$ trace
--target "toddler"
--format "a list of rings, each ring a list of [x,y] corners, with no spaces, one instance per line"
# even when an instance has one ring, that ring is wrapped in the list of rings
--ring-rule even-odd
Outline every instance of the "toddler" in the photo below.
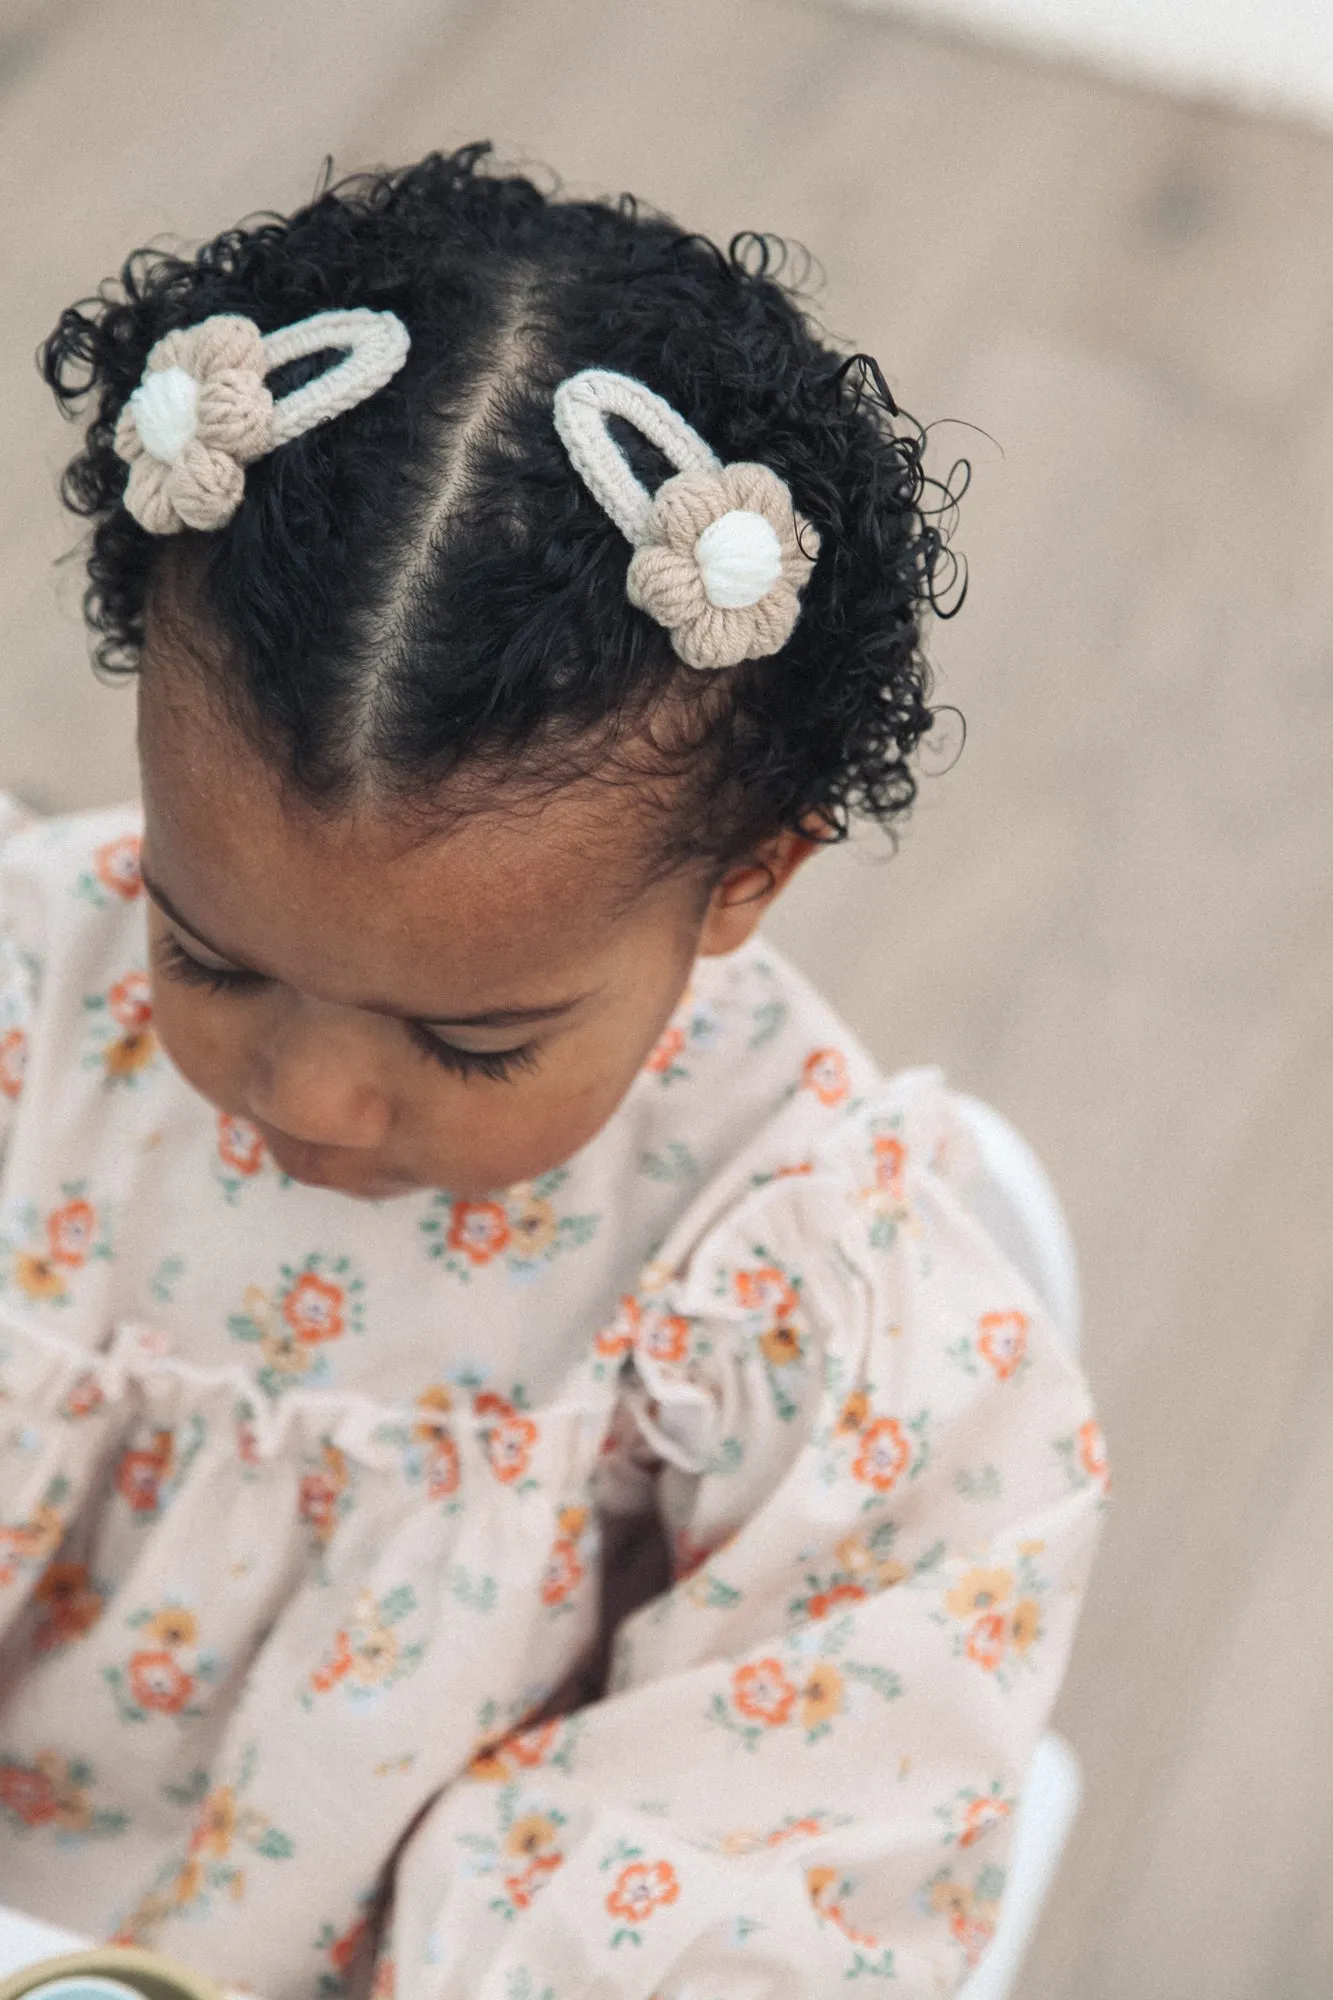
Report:
[[[881,1076],[835,1015],[756,931],[782,886],[861,811],[886,824],[912,801],[911,753],[932,720],[919,641],[944,551],[924,511],[920,442],[864,357],[842,358],[811,327],[754,238],[722,250],[633,203],[572,202],[491,171],[478,147],[330,188],[303,210],[230,229],[190,258],[141,251],[95,300],[67,310],[44,352],[49,384],[92,417],[64,493],[91,526],[87,607],[103,669],[137,676],[143,807],[37,823],[5,808],[0,872],[0,1900],[77,1931],[155,1947],[272,2000],[399,1989],[406,2000],[811,2000],[878,1977],[904,1999],[952,1991],[994,1930],[1017,1794],[1065,1662],[1107,1475],[1083,1386],[1030,1290],[969,1211],[967,1137],[936,1073]]]

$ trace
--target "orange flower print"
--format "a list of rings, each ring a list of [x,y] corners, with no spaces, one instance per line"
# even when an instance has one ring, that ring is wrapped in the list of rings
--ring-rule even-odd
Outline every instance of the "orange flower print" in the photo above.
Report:
[[[1023,1361],[1027,1346],[1028,1318],[1021,1311],[987,1312],[979,1320],[978,1350],[994,1371],[999,1380],[1004,1381],[1012,1377]]]
[[[61,1406],[61,1414],[69,1419],[77,1420],[93,1415],[105,1405],[105,1393],[97,1374],[91,1369],[80,1374],[72,1383]]]
[[[16,1101],[22,1090],[28,1055],[28,1041],[23,1029],[12,1028],[0,1036],[0,1095]]]
[[[350,1674],[355,1663],[347,1632],[340,1629],[335,1635],[329,1659],[310,1674],[310,1686],[317,1693],[327,1692]]]
[[[873,1150],[876,1188],[887,1193],[896,1204],[903,1200],[903,1174],[908,1150],[899,1138],[890,1134],[878,1134],[873,1139]]]
[[[500,1419],[486,1435],[486,1447],[491,1470],[501,1483],[509,1485],[521,1480],[528,1468],[532,1448],[538,1437],[537,1424],[513,1411]]]
[[[999,1797],[974,1797],[966,1804],[956,1842],[960,1848],[966,1848],[980,1841],[992,1828],[1001,1823],[1012,1813],[1011,1802]]]
[[[140,863],[140,838],[125,834],[97,848],[93,858],[94,874],[104,888],[122,900],[134,901],[142,892],[142,879]]]
[[[26,1827],[33,1828],[49,1824],[58,1816],[58,1802],[54,1785],[49,1774],[37,1766],[25,1766],[10,1758],[0,1759],[0,1809]]]
[[[647,1059],[646,1068],[650,1074],[664,1076],[669,1074],[686,1046],[686,1038],[682,1029],[676,1026],[669,1026],[663,1033]]]
[[[1109,1491],[1112,1483],[1105,1439],[1100,1424],[1094,1419],[1088,1419],[1077,1432],[1077,1446],[1079,1462],[1089,1478],[1105,1492]]]
[[[857,1583],[845,1582],[816,1593],[807,1600],[805,1607],[807,1616],[814,1620],[824,1619],[840,1606],[863,1600],[866,1595],[864,1588]]]
[[[85,1199],[74,1199],[48,1216],[46,1227],[51,1262],[68,1268],[79,1269],[86,1261],[96,1236],[97,1220],[95,1209]]]
[[[210,1792],[205,1799],[190,1837],[189,1850],[192,1856],[201,1855],[220,1860],[228,1858],[237,1828],[237,1804],[234,1789],[228,1785],[221,1785]]]
[[[553,1545],[540,1590],[541,1602],[549,1608],[555,1608],[565,1603],[575,1592],[585,1573],[574,1542],[566,1537],[559,1537]]]
[[[321,1545],[327,1545],[337,1525],[341,1503],[349,1483],[346,1456],[339,1448],[327,1443],[323,1446],[321,1466],[302,1475],[298,1491],[298,1510],[300,1518],[310,1526]]]
[[[797,1292],[783,1272],[776,1266],[766,1265],[751,1269],[736,1271],[733,1282],[736,1299],[744,1309],[762,1312],[777,1323],[795,1314],[798,1303]]]
[[[642,1309],[632,1294],[626,1294],[621,1298],[615,1318],[597,1334],[596,1353],[604,1359],[619,1359],[633,1349],[642,1319]]]
[[[345,1931],[335,1936],[326,1948],[329,1960],[335,1971],[344,1976],[353,1965],[369,1937],[369,1919],[364,1915],[357,1918]]]
[[[504,1208],[492,1201],[458,1201],[453,1204],[452,1216],[447,1239],[450,1248],[466,1256],[473,1266],[483,1266],[504,1251],[510,1240],[510,1227]]]
[[[335,1340],[343,1334],[345,1294],[342,1287],[321,1278],[312,1270],[302,1272],[287,1294],[282,1307],[283,1318],[298,1340],[309,1345]]]
[[[180,1666],[171,1652],[164,1649],[136,1653],[129,1661],[128,1678],[131,1695],[138,1707],[152,1713],[177,1714],[187,1706],[194,1691],[194,1680]]]
[[[262,1168],[266,1154],[265,1142],[259,1132],[248,1120],[225,1113],[219,1113],[217,1121],[217,1151],[221,1163],[232,1172],[246,1178],[254,1176]]]
[[[1004,1660],[1009,1632],[1009,1621],[999,1612],[992,1612],[978,1619],[969,1633],[966,1645],[967,1657],[987,1672],[995,1672]]]
[[[675,1869],[667,1861],[639,1862],[630,1863],[621,1869],[606,1899],[606,1907],[609,1913],[631,1925],[641,1924],[657,1910],[675,1903],[680,1895],[680,1885]]]
[[[564,1857],[556,1851],[536,1854],[520,1872],[505,1877],[504,1886],[509,1903],[515,1911],[522,1911],[530,1907],[538,1891],[562,1865]]]
[[[113,985],[107,994],[107,1005],[113,1019],[127,1031],[138,1032],[146,1028],[152,1020],[151,988],[147,973],[142,970],[134,970]]]
[[[910,1463],[911,1447],[897,1419],[886,1417],[872,1422],[860,1434],[860,1449],[852,1467],[853,1476],[882,1494],[891,1491]]]
[[[146,1514],[157,1512],[160,1502],[162,1485],[171,1465],[173,1437],[171,1430],[159,1430],[150,1447],[128,1450],[122,1454],[115,1475],[115,1487],[134,1512]]]
[[[432,1439],[425,1456],[424,1470],[427,1498],[432,1501],[442,1501],[457,1493],[460,1482],[460,1465],[458,1449],[452,1437],[441,1432]]]
[[[690,1321],[682,1316],[654,1312],[648,1315],[646,1329],[640,1336],[641,1351],[650,1359],[667,1364],[678,1364],[687,1358],[690,1344]]]
[[[95,1625],[103,1608],[103,1597],[93,1584],[86,1564],[70,1561],[51,1562],[40,1579],[34,1593],[36,1602],[45,1608],[34,1634],[34,1646],[39,1652],[53,1651],[81,1637]]]
[[[823,1105],[833,1107],[845,1101],[851,1092],[845,1057],[836,1048],[824,1048],[813,1051],[807,1058],[803,1066],[802,1078],[803,1086],[812,1091]]]
[[[561,1722],[557,1719],[540,1724],[510,1737],[503,1747],[515,1764],[527,1769],[539,1768],[551,1754],[561,1733]]]
[[[776,1658],[768,1657],[738,1667],[732,1676],[733,1701],[740,1713],[749,1719],[771,1727],[781,1726],[789,1721],[798,1691]]]
[[[102,1835],[120,1833],[127,1823],[124,1813],[94,1808],[90,1794],[97,1774],[81,1760],[68,1760],[53,1750],[39,1750],[28,1764],[11,1755],[0,1759],[0,1814],[25,1828],[51,1827],[57,1834]]]

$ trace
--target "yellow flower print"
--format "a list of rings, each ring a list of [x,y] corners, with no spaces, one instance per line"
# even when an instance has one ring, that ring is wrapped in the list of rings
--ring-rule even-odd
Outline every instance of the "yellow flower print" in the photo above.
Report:
[[[830,1661],[818,1661],[811,1669],[800,1691],[800,1718],[802,1726],[810,1731],[830,1721],[842,1709],[844,1686],[842,1676]]]
[[[15,1259],[14,1273],[17,1284],[29,1299],[39,1302],[48,1302],[66,1297],[66,1280],[54,1258],[29,1252],[20,1252]]]
[[[930,1899],[931,1907],[936,1914],[965,1923],[971,1912],[973,1901],[973,1892],[970,1886],[948,1876],[932,1884]]]
[[[1004,1568],[985,1569],[980,1567],[971,1569],[945,1597],[946,1609],[956,1618],[967,1619],[984,1612],[988,1612],[1007,1601],[1013,1589],[1013,1575]]]
[[[840,1435],[846,1436],[855,1435],[865,1426],[870,1414],[870,1398],[867,1391],[860,1389],[850,1393],[844,1400],[837,1422],[837,1430]]]
[[[172,1900],[178,1908],[184,1908],[195,1902],[201,1894],[204,1884],[203,1863],[196,1857],[192,1857],[181,1869],[171,1885]]]
[[[379,1686],[391,1677],[398,1662],[399,1642],[391,1627],[384,1623],[373,1595],[363,1591],[356,1602],[349,1646],[351,1659],[347,1677],[355,1684],[364,1687]]]
[[[136,1075],[151,1063],[157,1051],[157,1039],[153,1030],[147,1029],[130,1032],[107,1044],[103,1051],[103,1061],[109,1077],[120,1080]]]
[[[418,1394],[415,1405],[423,1414],[423,1421],[414,1428],[414,1436],[418,1441],[431,1442],[439,1435],[439,1424],[429,1420],[433,1416],[444,1416],[452,1410],[454,1399],[451,1391],[445,1384],[430,1384]]]
[[[191,1855],[203,1855],[223,1860],[229,1854],[236,1831],[237,1809],[235,1792],[230,1785],[222,1785],[211,1791],[205,1799],[190,1842]]]
[[[545,1253],[555,1241],[558,1233],[558,1222],[555,1209],[551,1202],[524,1188],[511,1191],[509,1211],[510,1240],[513,1253],[522,1258],[535,1258]]]
[[[153,1645],[168,1648],[188,1647],[196,1644],[199,1636],[197,1620],[192,1612],[180,1606],[170,1606],[149,1619],[143,1628],[145,1639]]]
[[[546,1814],[532,1813],[519,1818],[511,1827],[505,1842],[506,1852],[512,1855],[530,1857],[555,1847],[558,1841],[558,1829],[554,1821]]]
[[[506,1782],[514,1775],[512,1767],[504,1753],[504,1746],[498,1742],[484,1745],[475,1752],[467,1765],[467,1777],[482,1782]]]
[[[1016,1651],[1021,1654],[1026,1653],[1041,1634],[1041,1612],[1036,1600],[1024,1597],[1015,1607],[1010,1618],[1010,1641]]]
[[[259,1345],[266,1364],[275,1374],[294,1377],[308,1372],[314,1365],[314,1357],[310,1347],[301,1343],[296,1335],[286,1328],[267,1332],[261,1338]]]
[[[761,1336],[759,1345],[767,1360],[774,1366],[784,1366],[800,1360],[803,1352],[800,1336],[789,1324],[778,1324],[769,1329]]]

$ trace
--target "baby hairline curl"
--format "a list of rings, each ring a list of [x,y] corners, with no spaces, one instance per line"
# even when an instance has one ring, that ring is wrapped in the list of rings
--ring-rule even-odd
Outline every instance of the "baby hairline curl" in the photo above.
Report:
[[[815,329],[797,292],[779,280],[794,254],[778,239],[739,232],[725,249],[632,201],[577,201],[487,166],[488,147],[479,146],[324,186],[307,207],[223,232],[192,255],[139,250],[97,295],[66,310],[42,352],[43,373],[64,407],[93,406],[85,441],[64,476],[65,502],[91,524],[85,606],[100,670],[115,677],[139,669],[149,584],[162,552],[126,513],[113,433],[157,339],[219,313],[245,313],[265,332],[329,307],[394,312],[411,331],[412,353],[400,376],[361,407],[249,469],[244,505],[201,551],[201,617],[221,641],[218,668],[299,791],[333,799],[359,764],[404,800],[482,755],[542,756],[620,719],[650,715],[671,689],[701,724],[680,789],[678,825],[662,852],[726,860],[780,829],[820,824],[840,840],[858,813],[890,828],[916,796],[910,758],[932,722],[922,629],[930,615],[952,616],[962,595],[947,539],[958,469],[938,488],[924,471],[925,432],[899,409],[876,362],[836,351]],[[725,698],[703,699],[653,621],[624,598],[629,549],[571,469],[551,420],[557,384],[591,366],[633,375],[672,403],[721,458],[769,464],[787,484],[821,547],[792,637],[773,657],[724,668]],[[639,455],[635,469],[656,483],[669,468]]]

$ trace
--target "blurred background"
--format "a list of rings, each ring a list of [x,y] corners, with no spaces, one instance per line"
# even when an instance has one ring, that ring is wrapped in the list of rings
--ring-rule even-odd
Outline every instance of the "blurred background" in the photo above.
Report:
[[[867,843],[809,868],[772,927],[890,1067],[928,1060],[1011,1115],[1043,1154],[1067,1203],[1084,1260],[1088,1360],[1116,1460],[1117,1500],[1059,1720],[1085,1760],[1088,1799],[1021,1987],[1025,2000],[1278,2000],[1333,1991],[1333,1805],[1327,1720],[1333,1697],[1333,932],[1329,610],[1333,583],[1333,9],[1321,0],[916,0],[904,9],[821,0],[77,0],[0,0],[0,423],[0,783],[47,807],[101,804],[133,790],[132,696],[91,679],[77,611],[81,580],[55,486],[73,439],[47,402],[30,357],[59,310],[151,237],[202,238],[257,207],[287,208],[310,194],[326,152],[345,170],[491,135],[509,160],[550,162],[579,193],[636,191],[714,236],[769,227],[808,243],[826,272],[818,310],[834,334],[876,353],[902,402],[934,424],[937,470],[963,450],[977,466],[956,539],[973,573],[967,610],[932,636],[939,697],[966,712],[969,741],[955,769],[927,779],[896,858]]]

